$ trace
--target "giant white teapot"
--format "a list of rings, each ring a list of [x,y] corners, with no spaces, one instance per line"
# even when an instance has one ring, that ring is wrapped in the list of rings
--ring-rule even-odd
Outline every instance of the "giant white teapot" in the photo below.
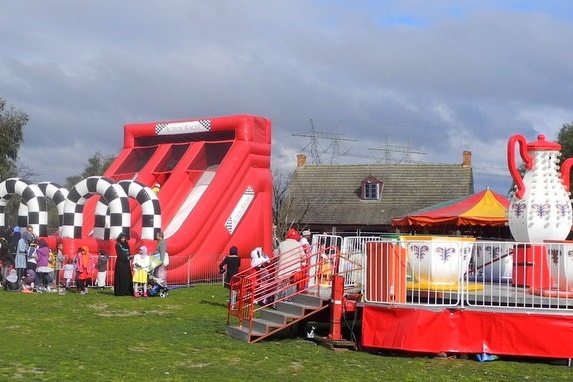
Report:
[[[522,135],[514,135],[509,138],[507,154],[509,171],[515,183],[515,192],[511,198],[508,214],[508,220],[511,233],[516,241],[535,242],[541,242],[545,240],[565,240],[570,231],[572,223],[572,210],[569,195],[570,170],[573,163],[573,157],[564,161],[560,173],[557,164],[559,159],[561,147],[558,143],[546,141],[544,135],[538,135],[538,140],[528,143]],[[525,173],[522,177],[516,164],[515,155],[516,143],[519,147],[519,152],[525,166]]]

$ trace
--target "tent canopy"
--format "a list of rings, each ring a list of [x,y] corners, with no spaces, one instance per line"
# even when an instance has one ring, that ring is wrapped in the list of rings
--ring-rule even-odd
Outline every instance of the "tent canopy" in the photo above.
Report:
[[[391,222],[392,226],[425,226],[446,225],[465,226],[469,225],[480,226],[504,226],[508,220],[507,215],[507,211],[509,207],[509,200],[503,196],[488,189],[472,195],[440,203],[427,208],[416,211],[404,217],[393,218]]]

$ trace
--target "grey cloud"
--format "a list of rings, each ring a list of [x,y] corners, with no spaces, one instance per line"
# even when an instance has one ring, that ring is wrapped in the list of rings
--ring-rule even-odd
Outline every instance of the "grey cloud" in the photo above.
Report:
[[[387,144],[410,145],[426,153],[425,162],[460,163],[462,150],[473,150],[475,168],[504,168],[505,143],[510,135],[520,133],[533,140],[540,131],[553,139],[561,126],[573,118],[570,108],[573,54],[563,45],[573,34],[573,22],[555,9],[538,5],[524,10],[489,1],[463,4],[444,1],[416,2],[407,1],[350,3],[239,1],[174,1],[166,5],[151,1],[141,1],[136,8],[129,2],[103,1],[91,4],[63,0],[46,3],[7,2],[0,16],[0,31],[7,42],[0,55],[0,97],[31,115],[20,159],[41,171],[43,178],[61,182],[65,177],[79,173],[93,152],[117,153],[122,145],[122,124],[176,119],[199,118],[241,113],[261,114],[274,120],[273,165],[295,166],[294,155],[309,143],[291,134],[310,130],[309,119],[313,119],[318,130],[340,133],[358,140],[345,146],[353,148],[339,162],[373,161],[379,153],[367,149]],[[510,179],[498,176],[492,178],[501,193],[507,189]],[[484,183],[485,176],[479,176],[476,183]],[[568,10],[567,2],[556,2]]]

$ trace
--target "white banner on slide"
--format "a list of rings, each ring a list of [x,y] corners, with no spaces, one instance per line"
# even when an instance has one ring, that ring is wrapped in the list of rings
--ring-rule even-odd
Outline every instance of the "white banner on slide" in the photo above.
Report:
[[[229,233],[232,234],[248,208],[252,202],[255,194],[254,190],[252,186],[248,186],[226,222],[225,226]]]
[[[158,135],[167,135],[180,134],[202,132],[211,131],[211,120],[199,120],[197,121],[188,121],[180,122],[164,123],[160,123],[155,126],[155,133]]]

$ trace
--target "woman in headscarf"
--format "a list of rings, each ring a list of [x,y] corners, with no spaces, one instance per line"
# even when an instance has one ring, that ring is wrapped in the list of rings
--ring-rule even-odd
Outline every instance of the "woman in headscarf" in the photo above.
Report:
[[[132,276],[130,264],[131,257],[129,243],[128,244],[126,234],[120,233],[117,238],[115,248],[117,257],[115,266],[114,281],[114,292],[115,296],[132,296],[134,292],[132,282]]]
[[[229,250],[229,255],[224,258],[219,265],[219,269],[221,274],[225,274],[224,281],[224,287],[230,290],[231,286],[231,280],[233,276],[239,272],[240,264],[240,259],[238,255],[238,250],[236,246],[232,246]]]
[[[229,255],[224,258],[219,265],[219,270],[221,274],[225,274],[224,281],[224,288],[231,289],[231,281],[233,276],[239,272],[240,264],[240,258],[238,255],[238,250],[236,246],[232,246],[229,250]],[[231,309],[235,309],[236,296],[237,290],[230,290],[230,296],[228,301],[231,307]]]

